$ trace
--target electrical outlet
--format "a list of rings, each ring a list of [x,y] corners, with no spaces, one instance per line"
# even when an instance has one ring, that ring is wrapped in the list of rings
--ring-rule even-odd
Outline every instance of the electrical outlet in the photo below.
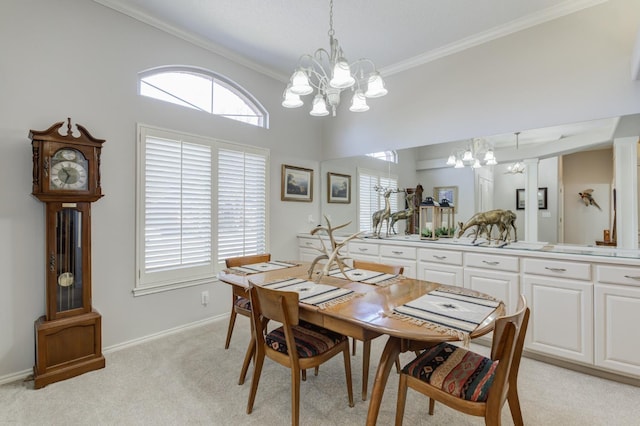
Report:
[[[207,291],[203,291],[201,294],[201,304],[205,306],[208,305],[209,301],[209,292]]]

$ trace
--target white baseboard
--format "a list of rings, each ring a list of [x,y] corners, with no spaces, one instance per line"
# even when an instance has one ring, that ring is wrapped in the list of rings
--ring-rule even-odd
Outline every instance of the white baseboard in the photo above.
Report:
[[[103,354],[107,354],[131,347],[150,341],[173,334],[190,329],[203,326],[209,324],[227,319],[229,317],[229,313],[219,315],[215,316],[162,331],[128,341],[120,343],[103,348]],[[2,376],[0,376],[0,385],[22,380],[30,379],[33,374],[33,370],[31,369],[21,371]]]

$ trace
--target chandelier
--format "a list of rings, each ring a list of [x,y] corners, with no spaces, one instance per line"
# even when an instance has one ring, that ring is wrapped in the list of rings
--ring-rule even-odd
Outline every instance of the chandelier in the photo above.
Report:
[[[520,174],[524,173],[525,167],[524,163],[520,162],[521,161],[517,161],[513,164],[508,166],[507,168],[507,172],[504,173],[506,174]],[[515,132],[516,140],[516,151],[518,150],[519,144],[519,136],[520,132]]]
[[[466,166],[473,168],[479,168],[483,165],[492,166],[498,164],[492,147],[488,145],[484,139],[475,138],[465,150],[460,150],[453,153],[447,159],[446,165],[456,168],[463,168]]]
[[[316,93],[313,99],[310,114],[314,116],[327,116],[331,108],[332,116],[336,117],[336,109],[339,104],[342,91],[351,88],[353,95],[351,102],[350,111],[357,112],[368,111],[367,98],[374,98],[383,96],[387,94],[384,82],[372,61],[366,58],[361,58],[350,64],[345,58],[333,28],[333,0],[329,1],[329,31],[328,31],[330,50],[319,48],[312,54],[305,54],[300,57],[298,64],[284,92],[282,106],[289,108],[296,108],[304,105],[299,96],[311,94],[315,89]]]

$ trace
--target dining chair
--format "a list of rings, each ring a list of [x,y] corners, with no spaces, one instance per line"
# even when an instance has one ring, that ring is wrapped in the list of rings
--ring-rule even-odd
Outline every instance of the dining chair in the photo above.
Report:
[[[403,368],[400,376],[395,425],[402,425],[407,392],[409,387],[429,397],[429,414],[433,416],[435,400],[466,414],[484,417],[486,425],[499,425],[501,421],[501,413],[504,403],[508,400],[514,425],[524,425],[517,390],[517,378],[530,312],[523,295],[521,296],[515,313],[497,318],[495,324],[490,357],[488,358],[469,350],[444,342],[426,350]]]
[[[400,275],[404,272],[404,267],[397,265],[391,265],[353,259],[353,268],[366,270],[384,273]],[[370,358],[371,340],[363,340],[363,368],[362,391],[362,400],[366,400],[367,395],[368,381]],[[356,340],[358,339],[353,338],[352,343],[352,354],[356,355]],[[399,358],[396,361],[396,368],[399,373],[400,371],[400,363]]]
[[[291,398],[292,414],[291,421],[294,426],[299,424],[301,372],[306,369],[318,366],[339,354],[343,353],[349,406],[354,407],[348,338],[343,335],[299,319],[299,293],[270,289],[250,284],[250,297],[252,308],[252,320],[256,349],[252,381],[247,408],[247,415],[252,411],[265,357],[291,369]],[[283,325],[269,332],[267,326],[270,319]]]
[[[238,314],[251,318],[251,310],[250,301],[245,291],[235,286],[232,286],[232,305],[225,345],[225,349],[228,349],[233,331],[237,314]],[[263,254],[235,257],[225,259],[225,263],[227,268],[237,267],[252,264],[266,262],[270,261],[272,255],[268,254]]]

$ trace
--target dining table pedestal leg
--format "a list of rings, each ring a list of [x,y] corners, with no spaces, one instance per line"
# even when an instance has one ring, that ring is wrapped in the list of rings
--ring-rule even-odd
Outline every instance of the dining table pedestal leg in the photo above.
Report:
[[[391,369],[401,351],[401,339],[396,337],[390,336],[383,350],[376,374],[370,400],[366,424],[368,426],[374,426],[377,420],[384,391]]]

